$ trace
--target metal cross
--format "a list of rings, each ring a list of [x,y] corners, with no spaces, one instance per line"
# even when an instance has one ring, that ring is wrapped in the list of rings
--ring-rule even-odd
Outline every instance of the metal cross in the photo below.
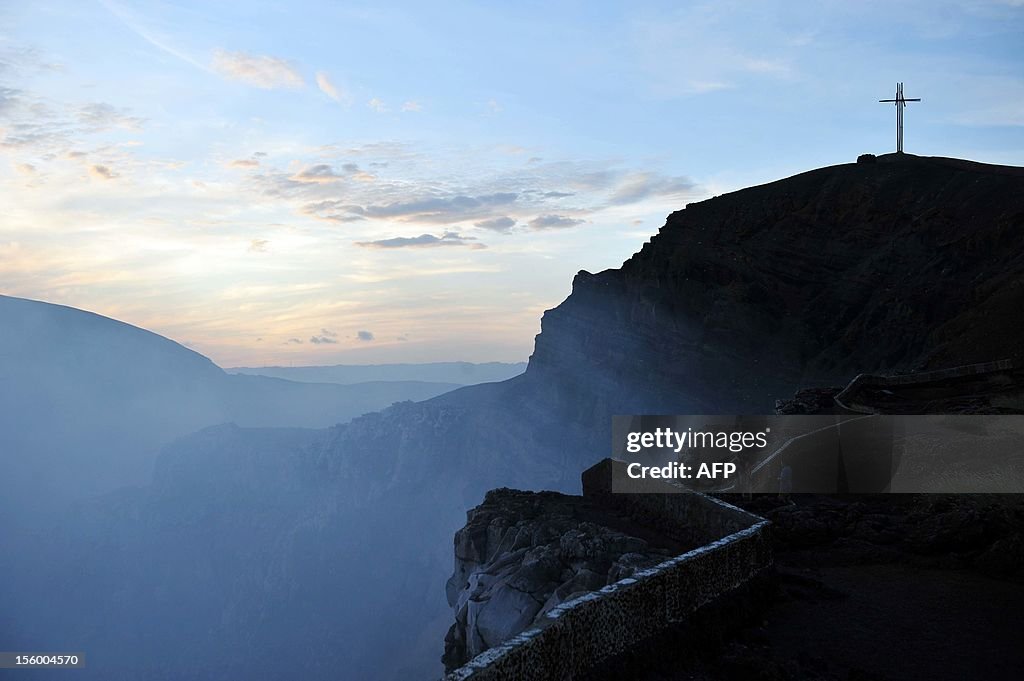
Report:
[[[895,99],[887,99],[879,100],[879,102],[890,103],[895,103],[897,111],[897,153],[903,153],[903,110],[906,106],[906,102],[921,102],[920,98],[906,99],[903,94],[903,83],[898,83],[896,92]]]

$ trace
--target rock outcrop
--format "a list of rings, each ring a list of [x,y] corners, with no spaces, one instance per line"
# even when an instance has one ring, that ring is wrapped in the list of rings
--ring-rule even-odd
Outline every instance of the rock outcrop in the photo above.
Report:
[[[684,550],[679,544],[580,498],[551,492],[531,493],[503,488],[488,492],[482,504],[469,512],[467,524],[455,534],[455,570],[447,585],[447,597],[457,619],[445,639],[444,661],[447,669],[457,668],[476,655],[524,630],[557,605],[632,575],[636,570],[652,566]]]

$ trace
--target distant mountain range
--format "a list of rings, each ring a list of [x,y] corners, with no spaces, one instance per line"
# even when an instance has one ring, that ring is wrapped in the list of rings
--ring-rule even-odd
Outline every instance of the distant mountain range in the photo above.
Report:
[[[266,376],[301,382],[317,382],[349,384],[371,381],[415,381],[449,383],[464,385],[502,381],[523,373],[528,365],[524,362],[516,363],[490,362],[486,363],[452,362],[414,364],[344,365],[283,367],[279,366],[265,367],[239,367],[226,369],[229,373]]]
[[[454,532],[488,489],[501,486],[577,492],[580,470],[609,454],[611,415],[638,413],[764,413],[799,388],[845,381],[860,372],[894,373],[1024,356],[1024,173],[1017,169],[903,155],[885,155],[875,161],[825,168],[696,203],[672,214],[658,234],[618,269],[576,275],[569,299],[545,314],[527,372],[506,381],[465,387],[419,403],[402,403],[323,430],[212,427],[178,440],[161,454],[151,485],[109,494],[80,505],[40,541],[39,561],[16,582],[0,579],[0,637],[17,649],[87,649],[93,656],[81,678],[100,679],[426,679],[439,675],[444,633],[452,617],[444,595]]]
[[[230,422],[241,426],[326,427],[404,400],[424,400],[467,384],[520,373],[524,365],[455,363],[420,365],[308,367],[281,369],[281,376],[228,374],[207,358],[162,336],[103,316],[64,306],[0,295],[0,481],[0,523],[30,524],[33,513],[125,485],[149,482],[158,449],[176,438],[207,426]],[[302,382],[285,380],[289,374],[302,375]],[[436,380],[456,376],[460,381]],[[324,382],[310,383],[318,375]]]

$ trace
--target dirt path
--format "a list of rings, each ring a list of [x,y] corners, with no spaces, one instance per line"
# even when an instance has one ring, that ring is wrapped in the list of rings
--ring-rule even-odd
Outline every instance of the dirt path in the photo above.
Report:
[[[760,632],[776,660],[785,667],[788,661],[796,661],[802,669],[837,678],[951,680],[975,679],[1018,681],[1024,677],[1024,586],[964,571],[940,570],[901,565],[871,565],[836,567],[806,567],[808,556],[782,556],[779,566],[783,596],[766,614],[766,624]]]
[[[677,656],[663,648],[649,650],[643,658],[657,661],[634,678],[649,681],[1024,681],[1024,581],[1021,577],[1021,498],[977,495],[953,496],[880,495],[872,497],[800,497],[790,506],[766,496],[750,503],[751,509],[772,518],[776,568],[775,591],[760,611],[756,608],[744,616],[746,623],[709,645]],[[993,577],[982,571],[1000,565]]]

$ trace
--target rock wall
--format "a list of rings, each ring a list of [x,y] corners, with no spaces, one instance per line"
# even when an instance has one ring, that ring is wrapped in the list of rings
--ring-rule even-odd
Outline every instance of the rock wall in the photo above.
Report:
[[[607,459],[585,473],[585,496],[598,503],[607,503],[665,526],[673,520],[682,527],[701,518],[706,522],[702,532],[729,531],[722,537],[592,592],[567,601],[550,610],[531,627],[498,646],[484,652],[447,676],[447,681],[522,681],[579,678],[605,661],[683,621],[702,606],[746,583],[772,565],[772,554],[767,521],[719,501],[694,493],[643,495],[610,494],[611,468],[618,463]]]
[[[467,523],[455,536],[455,570],[447,585],[447,597],[457,619],[446,636],[444,661],[449,671],[488,649],[498,645],[532,625],[560,604],[623,579],[681,553],[684,547],[676,541],[629,522],[627,517],[609,514],[580,497],[548,492],[526,492],[504,488],[490,491],[481,505],[469,511]]]
[[[1022,356],[1017,309],[1024,307],[1024,254],[1015,246],[1024,227],[1024,171],[903,154],[880,156],[877,163],[833,166],[693,204],[670,215],[663,228],[619,269],[576,275],[571,298],[545,314],[527,374],[550,376],[564,395],[577,397],[582,409],[589,401],[606,399],[650,404],[645,413],[680,413],[679,402],[691,402],[687,413],[733,413],[738,403],[760,414],[779,397],[809,385],[832,385],[860,372],[895,373]]]

